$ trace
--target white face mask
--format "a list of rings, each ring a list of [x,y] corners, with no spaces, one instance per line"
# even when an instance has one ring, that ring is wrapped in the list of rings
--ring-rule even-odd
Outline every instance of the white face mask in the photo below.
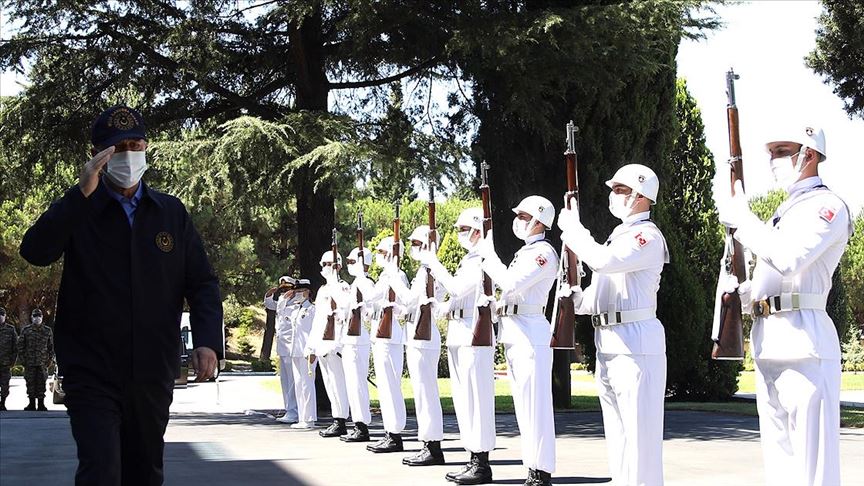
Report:
[[[328,265],[323,267],[320,273],[325,280],[330,281],[337,278],[338,274],[337,273],[332,265]]]
[[[357,261],[352,264],[348,264],[347,269],[349,274],[353,277],[358,277],[364,275],[365,271],[363,263],[361,261]]]
[[[421,247],[419,246],[413,246],[413,244],[410,248],[409,253],[412,259],[416,260],[414,261],[419,261],[420,259]]]
[[[472,229],[467,231],[462,231],[457,234],[457,240],[460,245],[466,250],[470,250],[474,247],[474,243],[471,242],[471,237]]]
[[[611,192],[609,196],[609,210],[611,214],[617,218],[623,220],[632,213],[632,205],[628,205],[627,200],[631,195],[618,194]]]
[[[117,186],[121,188],[127,189],[136,185],[140,180],[147,168],[145,151],[126,151],[124,152],[114,153],[108,161],[106,174],[109,180]]]
[[[535,220],[525,221],[521,220],[517,217],[518,218],[514,218],[512,225],[512,230],[515,236],[523,241],[528,239],[530,231],[529,226],[533,226]]]
[[[801,175],[801,169],[804,169],[798,164],[794,164],[792,160],[792,155],[789,156],[773,158],[770,162],[770,167],[777,185],[784,190],[788,190],[791,186],[797,182]],[[799,156],[799,163],[801,156],[801,151],[797,154],[792,154]]]
[[[42,317],[33,317],[32,319],[32,323],[35,325],[40,325],[42,322]]]

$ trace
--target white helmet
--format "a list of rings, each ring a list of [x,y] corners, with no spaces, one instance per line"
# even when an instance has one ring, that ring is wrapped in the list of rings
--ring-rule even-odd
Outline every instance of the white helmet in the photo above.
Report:
[[[555,216],[555,210],[551,202],[547,199],[541,196],[532,195],[523,199],[512,211],[517,214],[521,212],[529,214],[535,219],[543,224],[547,229],[551,229]]]
[[[382,239],[376,247],[376,250],[381,251],[385,251],[389,254],[392,254],[394,243],[394,239],[391,235]],[[402,257],[404,252],[404,246],[400,241],[399,248],[399,257]]]
[[[483,222],[483,212],[482,208],[468,208],[462,211],[454,224],[454,227],[458,228],[463,226],[472,228],[478,230],[482,230]]]
[[[364,265],[368,266],[372,265],[373,256],[373,252],[367,248],[363,248],[363,261]],[[359,247],[354,247],[348,255],[347,259],[357,261],[359,253]]]
[[[324,253],[321,258],[319,264],[324,265],[322,264],[329,263],[333,263],[333,254],[332,250],[331,250]],[[341,267],[343,263],[341,255],[337,252],[337,262]]]
[[[429,232],[429,225],[420,225],[414,229],[408,239],[410,241],[415,240],[423,243],[424,245],[428,244]]]
[[[639,164],[628,164],[619,168],[611,179],[606,181],[606,185],[611,188],[616,183],[625,185],[635,192],[644,196],[649,199],[652,203],[656,203],[659,189],[659,180],[655,172],[646,166]]]
[[[766,151],[769,144],[779,142],[791,142],[800,144],[804,147],[812,149],[821,154],[823,162],[827,158],[826,149],[826,140],[824,132],[821,128],[802,125],[793,125],[791,126],[781,127],[775,130],[770,134],[766,143]]]

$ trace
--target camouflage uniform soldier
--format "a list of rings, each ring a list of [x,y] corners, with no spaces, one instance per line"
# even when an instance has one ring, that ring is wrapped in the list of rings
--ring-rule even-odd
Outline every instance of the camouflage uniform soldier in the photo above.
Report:
[[[0,411],[6,410],[5,401],[9,393],[9,387],[11,375],[10,367],[15,363],[17,355],[17,341],[18,337],[14,326],[10,324],[6,323],[6,312],[4,308],[0,307]]]
[[[53,333],[51,329],[42,324],[42,312],[38,309],[34,309],[31,314],[31,320],[32,324],[22,329],[18,344],[24,367],[24,374],[29,401],[28,405],[24,410],[30,411],[34,410],[47,411],[44,401],[47,377],[47,367],[54,359]],[[38,409],[36,404],[38,400]]]

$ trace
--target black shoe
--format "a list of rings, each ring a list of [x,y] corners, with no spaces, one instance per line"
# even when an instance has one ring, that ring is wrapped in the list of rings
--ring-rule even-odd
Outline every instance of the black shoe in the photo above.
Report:
[[[529,474],[524,486],[552,486],[551,478],[551,474],[547,472],[541,470],[529,469]]]
[[[477,459],[475,453],[471,452],[469,461],[461,470],[453,472],[447,473],[444,478],[451,482],[455,481],[455,478],[465,473],[473,466]]]
[[[0,411],[6,411],[7,409],[5,405],[5,397],[2,399],[0,399]]]
[[[365,442],[370,441],[370,438],[367,425],[361,422],[356,422],[353,429],[350,433],[341,436],[340,439],[345,442]]]
[[[440,441],[429,441],[424,443],[424,447],[418,454],[403,459],[403,464],[410,466],[418,466],[441,465],[445,464],[444,456],[440,446]]]
[[[367,446],[367,450],[376,453],[402,452],[404,450],[402,436],[398,434],[385,433],[385,438],[377,443],[369,446]]]
[[[473,485],[491,483],[493,479],[491,467],[488,461],[488,452],[475,453],[476,459],[465,472],[460,475],[454,477],[452,481],[461,485]]]
[[[44,398],[40,398],[36,400],[38,401],[37,409],[39,411],[46,411],[48,410],[46,406],[44,404]]]
[[[35,398],[30,398],[29,400],[29,404],[24,409],[24,411],[35,411],[36,407]]]
[[[347,430],[345,424],[345,418],[335,418],[333,423],[326,429],[319,432],[319,435],[326,438],[331,437],[338,437],[346,434]]]

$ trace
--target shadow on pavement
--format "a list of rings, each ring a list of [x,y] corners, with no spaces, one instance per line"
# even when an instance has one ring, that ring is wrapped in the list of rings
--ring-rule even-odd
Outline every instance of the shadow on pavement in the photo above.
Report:
[[[552,479],[554,484],[602,484],[611,482],[611,478],[607,477],[602,478],[590,477],[558,477],[553,475]],[[525,480],[517,479],[513,479],[509,480],[494,480],[492,484],[523,484]]]
[[[209,452],[201,443],[172,442],[165,445],[165,484],[191,484],[207,482],[211,484],[253,484],[263,486],[303,486],[307,485],[273,461],[265,460],[223,460]]]

